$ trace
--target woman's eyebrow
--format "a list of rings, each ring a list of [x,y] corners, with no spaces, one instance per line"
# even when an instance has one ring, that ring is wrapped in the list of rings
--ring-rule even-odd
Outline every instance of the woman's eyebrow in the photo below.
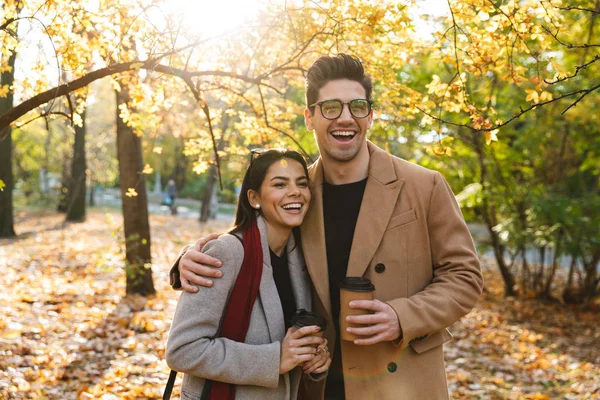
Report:
[[[271,178],[270,182],[271,181],[278,179],[285,180],[285,181],[289,181],[289,178],[287,177],[280,176],[276,176],[272,178]]]

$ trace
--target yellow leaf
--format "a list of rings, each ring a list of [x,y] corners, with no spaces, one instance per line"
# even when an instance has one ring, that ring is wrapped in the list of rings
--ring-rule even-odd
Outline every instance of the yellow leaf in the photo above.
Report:
[[[144,63],[140,62],[139,63],[135,63],[131,65],[131,69],[136,70],[134,69],[139,69],[144,66]]]
[[[158,146],[153,148],[153,152],[158,154],[162,154],[163,148]]]
[[[5,333],[3,333],[0,337],[2,337],[4,339],[10,340],[19,338],[21,335],[21,331],[9,331]]]
[[[492,131],[487,131],[485,132],[486,144],[489,146],[492,141],[498,141],[497,134],[499,131],[500,130],[496,129]]]
[[[539,94],[536,92],[538,91],[526,89],[526,93],[527,91],[529,93],[526,98],[526,101],[531,101],[536,104],[539,102]]]
[[[134,188],[128,188],[128,190],[126,194],[126,196],[130,197],[134,197],[138,196],[138,194]]]
[[[553,95],[550,92],[544,91],[543,90],[539,97],[542,101],[546,101],[551,100],[553,99]]]
[[[144,168],[142,172],[144,174],[151,174],[153,172],[153,168],[151,168],[149,164],[145,164]]]
[[[489,19],[489,14],[483,11],[480,11],[477,16],[478,17],[480,21],[485,21]]]
[[[8,85],[1,85],[0,88],[0,98],[3,98],[7,96],[9,92],[10,88],[10,86]]]
[[[2,179],[0,179],[0,191],[2,191],[5,189],[3,188],[7,186],[6,185]]]

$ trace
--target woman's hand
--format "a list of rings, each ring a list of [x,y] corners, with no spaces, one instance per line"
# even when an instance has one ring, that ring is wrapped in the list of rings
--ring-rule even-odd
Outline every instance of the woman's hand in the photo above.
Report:
[[[315,357],[310,361],[306,362],[303,366],[303,370],[305,374],[311,374],[309,373],[319,374],[324,372],[328,370],[332,362],[330,353],[328,349],[327,341],[328,340],[324,339],[324,343],[317,348],[317,353]]]
[[[289,328],[283,341],[281,347],[281,356],[279,374],[285,374],[297,366],[306,362],[312,361],[317,353],[317,347],[324,343],[326,339],[316,336],[311,336],[321,329],[317,326],[308,326],[296,330]]]

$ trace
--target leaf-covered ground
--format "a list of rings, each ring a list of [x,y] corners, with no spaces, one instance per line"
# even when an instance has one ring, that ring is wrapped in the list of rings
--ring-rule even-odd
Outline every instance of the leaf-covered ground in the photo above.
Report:
[[[158,294],[153,298],[126,297],[121,242],[121,216],[117,213],[90,212],[86,223],[64,225],[62,215],[29,212],[17,215],[16,228],[20,235],[17,240],[0,240],[0,359],[0,399],[160,399],[169,371],[164,361],[165,342],[178,294],[168,288],[168,268],[181,246],[208,232],[223,230],[227,224],[215,223],[203,227],[193,220],[161,215],[151,217],[154,283]],[[531,301],[507,300],[501,296],[501,282],[492,266],[486,264],[486,294],[471,313],[451,328],[456,340],[445,346],[449,384],[454,399],[600,399],[600,332],[597,309],[562,306]]]

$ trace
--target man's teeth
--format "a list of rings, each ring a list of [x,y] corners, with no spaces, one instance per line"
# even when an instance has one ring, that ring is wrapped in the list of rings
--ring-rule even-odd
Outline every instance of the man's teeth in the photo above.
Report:
[[[331,133],[335,136],[353,136],[355,134],[354,131],[336,131]]]
[[[297,210],[301,209],[302,205],[299,203],[291,203],[293,204],[288,204],[283,206],[284,209],[288,210],[293,209],[297,209]]]

